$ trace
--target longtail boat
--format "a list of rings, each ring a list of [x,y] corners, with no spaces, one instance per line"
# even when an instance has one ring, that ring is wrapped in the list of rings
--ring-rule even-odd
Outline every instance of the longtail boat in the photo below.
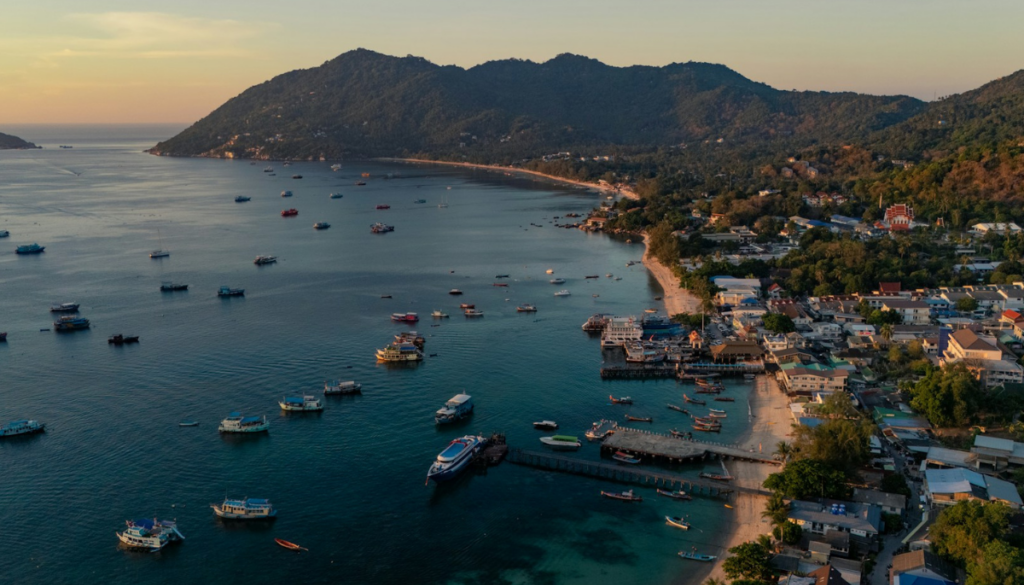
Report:
[[[706,401],[701,400],[688,397],[684,392],[683,396],[684,400],[688,403],[700,405],[706,405]]]

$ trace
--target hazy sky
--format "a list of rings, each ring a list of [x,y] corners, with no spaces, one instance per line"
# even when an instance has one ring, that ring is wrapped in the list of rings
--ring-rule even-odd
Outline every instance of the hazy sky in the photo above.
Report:
[[[970,89],[1024,67],[1020,36],[1024,12],[1023,0],[557,0],[244,0],[176,0],[169,2],[106,0],[40,0],[8,3],[0,13],[0,123],[192,122],[248,87],[291,69],[313,67],[358,46],[394,55],[420,55],[436,63],[470,66],[489,60],[513,57],[542,61],[564,52],[583,54],[617,66],[694,61],[722,63],[755,80],[780,88],[912,95],[924,99]]]

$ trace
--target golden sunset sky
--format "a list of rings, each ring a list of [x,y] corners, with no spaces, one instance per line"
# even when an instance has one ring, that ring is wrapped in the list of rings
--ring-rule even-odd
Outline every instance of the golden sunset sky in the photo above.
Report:
[[[193,122],[250,86],[289,70],[316,66],[348,50],[361,47],[395,55],[417,54],[437,63],[468,67],[490,60],[514,57],[542,61],[564,52],[583,54],[617,66],[694,61],[722,63],[750,78],[779,88],[911,95],[923,99],[963,91],[1024,68],[1024,54],[1019,41],[1024,2],[1000,0],[819,0],[535,1],[389,0],[354,2],[342,0],[161,2],[100,0],[80,1],[9,2],[0,15],[0,124]]]

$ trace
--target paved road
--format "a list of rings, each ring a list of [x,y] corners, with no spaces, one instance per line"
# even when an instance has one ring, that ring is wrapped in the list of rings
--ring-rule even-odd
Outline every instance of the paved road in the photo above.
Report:
[[[907,503],[908,509],[905,521],[908,528],[898,534],[886,536],[883,542],[883,548],[876,558],[876,563],[872,573],[868,575],[870,585],[889,585],[889,571],[895,551],[902,546],[902,541],[912,529],[921,522],[922,511],[918,508],[919,496],[918,483],[907,480],[912,494]],[[886,446],[889,453],[894,459],[898,473],[903,473],[906,465],[906,459]]]

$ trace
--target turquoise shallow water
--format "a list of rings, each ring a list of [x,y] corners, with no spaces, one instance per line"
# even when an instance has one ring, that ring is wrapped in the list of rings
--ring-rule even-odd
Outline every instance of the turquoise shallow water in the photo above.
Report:
[[[505,464],[447,485],[424,487],[425,471],[449,440],[468,432],[505,431],[512,446],[541,449],[530,421],[555,418],[564,433],[581,435],[591,422],[627,412],[607,402],[610,393],[635,397],[631,414],[656,418],[651,430],[665,431],[685,422],[664,403],[682,403],[675,382],[601,382],[599,342],[579,330],[593,312],[635,314],[653,303],[657,288],[642,266],[625,267],[643,248],[549,225],[552,217],[597,206],[598,195],[495,174],[349,161],[336,173],[325,163],[274,164],[275,178],[248,162],[158,158],[139,151],[174,132],[172,128],[18,128],[15,133],[48,147],[42,151],[0,152],[0,227],[12,233],[0,242],[0,329],[10,336],[0,347],[0,421],[32,417],[48,424],[46,435],[0,443],[0,581],[16,583],[240,582],[281,583],[301,573],[303,583],[684,583],[695,569],[673,555],[692,546],[714,552],[714,537],[730,525],[720,503],[703,499],[682,504],[646,495],[642,505],[600,499],[598,491],[621,486]],[[128,518],[154,516],[177,519],[187,541],[153,556],[119,550],[114,534]],[[377,366],[372,353],[403,328],[387,318],[394,311],[419,311],[429,359],[416,367]],[[281,512],[271,525],[225,525],[215,520],[207,505],[229,495],[271,498]],[[363,396],[328,400],[322,415],[284,416],[275,403],[284,394],[318,393],[328,377],[361,381]],[[51,323],[48,306],[59,301],[78,301],[94,328],[67,336],[38,331]],[[269,437],[219,437],[216,422],[235,409],[272,418]],[[472,393],[478,409],[469,423],[436,429],[431,414],[452,394]],[[742,433],[746,384],[729,389],[740,401],[723,406],[734,416],[720,438],[727,442]],[[687,533],[663,526],[665,514],[687,514],[698,528]],[[141,335],[138,346],[109,347],[105,337],[118,332]],[[276,536],[304,544],[311,551],[298,557],[272,545]],[[548,269],[565,279],[574,296],[555,299]],[[246,298],[223,300],[214,295],[220,284],[246,288]],[[37,241],[48,249],[40,256],[15,256],[14,246]],[[458,302],[474,302],[486,317],[469,321],[458,314]],[[187,293],[160,294],[162,280],[187,282]],[[395,233],[375,237],[368,229],[375,220],[396,225]],[[453,314],[434,328],[428,313],[436,307]],[[256,254],[276,254],[276,265],[254,267]],[[534,302],[538,314],[516,314],[515,303]],[[167,259],[150,260],[147,253],[163,246],[172,252]],[[496,274],[510,274],[508,289],[492,287]],[[598,459],[596,445],[584,445],[578,456]],[[298,218],[279,217],[285,207],[299,208]],[[198,428],[178,428],[185,417],[201,422]],[[330,230],[313,231],[314,221],[329,221]],[[371,174],[364,187],[353,186],[363,171]],[[248,204],[233,203],[239,193],[253,197]],[[446,294],[454,286],[466,292],[462,298]]]

